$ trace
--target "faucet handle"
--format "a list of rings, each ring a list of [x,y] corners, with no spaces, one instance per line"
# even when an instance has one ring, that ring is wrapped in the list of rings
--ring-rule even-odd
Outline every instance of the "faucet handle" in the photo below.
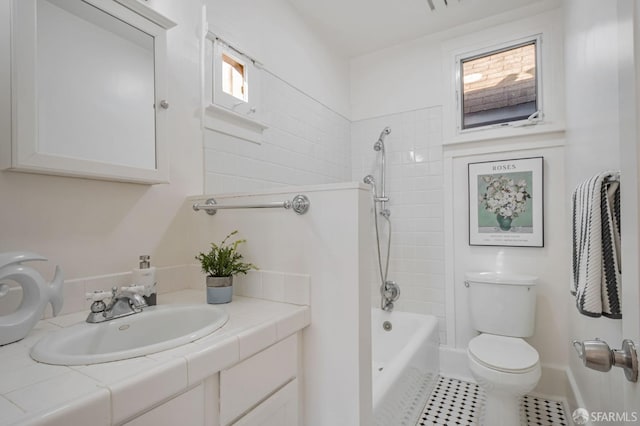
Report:
[[[86,299],[94,302],[103,301],[104,299],[111,298],[112,296],[112,292],[110,291],[104,291],[98,290],[93,292],[89,292],[85,293]]]
[[[122,286],[119,291],[128,291],[134,293],[142,294],[144,293],[146,289],[144,285],[134,285],[130,286]]]

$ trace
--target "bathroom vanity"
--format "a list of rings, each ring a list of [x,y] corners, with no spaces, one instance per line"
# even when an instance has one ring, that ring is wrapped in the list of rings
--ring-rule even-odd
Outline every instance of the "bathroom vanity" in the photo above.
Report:
[[[229,321],[214,333],[188,344],[146,356],[99,364],[67,367],[38,363],[30,358],[29,350],[43,335],[84,320],[88,312],[80,312],[41,321],[24,340],[0,348],[0,424],[7,425],[178,425],[268,425],[291,426],[300,424],[299,398],[301,383],[301,330],[310,324],[309,307],[234,296],[233,302],[219,306],[229,313]],[[199,290],[184,290],[159,296],[159,304],[183,304],[204,303],[204,293]]]

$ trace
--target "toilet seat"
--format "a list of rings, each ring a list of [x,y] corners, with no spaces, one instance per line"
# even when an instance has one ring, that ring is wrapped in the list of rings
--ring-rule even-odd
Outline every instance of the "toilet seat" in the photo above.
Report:
[[[539,360],[539,356],[536,350],[521,338],[502,336],[487,334],[481,334],[470,341],[468,347],[468,352],[471,357],[479,363],[487,368],[507,373],[513,373],[518,374],[530,372],[538,366]]]

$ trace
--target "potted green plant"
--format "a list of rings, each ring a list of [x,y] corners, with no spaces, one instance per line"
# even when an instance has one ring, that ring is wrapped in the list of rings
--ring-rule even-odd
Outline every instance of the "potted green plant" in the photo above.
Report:
[[[239,245],[247,241],[244,239],[239,239],[228,243],[229,239],[237,234],[237,229],[226,236],[219,245],[215,243],[211,243],[211,249],[205,253],[201,252],[195,258],[201,262],[202,271],[206,274],[207,294],[207,302],[212,304],[227,303],[231,301],[232,295],[232,290],[233,276],[239,274],[245,274],[252,269],[258,269],[255,265],[243,262],[243,255],[237,251]]]

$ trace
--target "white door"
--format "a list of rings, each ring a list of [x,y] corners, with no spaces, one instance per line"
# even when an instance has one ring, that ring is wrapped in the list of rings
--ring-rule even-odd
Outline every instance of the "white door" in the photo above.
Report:
[[[621,228],[624,240],[622,248],[622,337],[635,341],[636,349],[640,350],[640,169],[640,147],[638,146],[640,133],[640,0],[624,0],[618,2],[619,9],[621,50],[620,84],[625,86],[627,90],[621,89],[620,109],[621,125],[620,131],[621,141],[621,192],[622,210]],[[636,417],[640,423],[640,383],[634,383],[624,380],[625,412]],[[612,347],[619,348],[622,342],[608,342]],[[611,371],[615,374],[621,374],[623,371]],[[625,46],[625,39],[630,44]],[[624,52],[628,52],[626,58]]]

